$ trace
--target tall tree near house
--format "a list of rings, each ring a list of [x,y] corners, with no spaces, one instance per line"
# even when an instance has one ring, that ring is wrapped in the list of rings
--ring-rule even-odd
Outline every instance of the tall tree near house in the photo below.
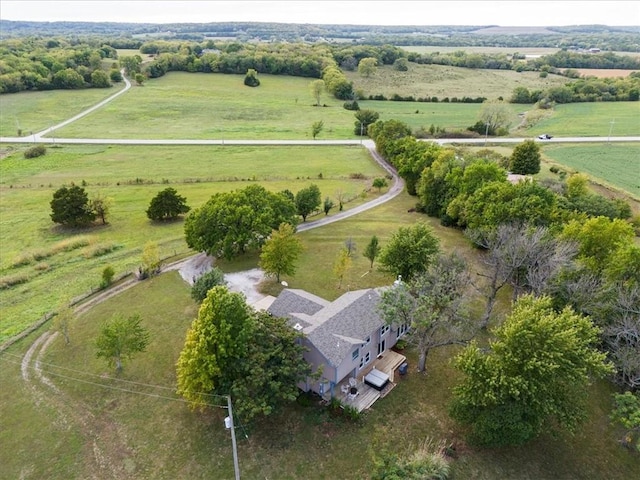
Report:
[[[315,101],[315,106],[321,106],[321,96],[325,89],[325,82],[320,79],[312,81],[309,85],[309,87],[311,94]]]
[[[414,276],[427,270],[432,259],[439,250],[439,242],[432,229],[424,223],[418,223],[408,227],[402,227],[394,234],[386,245],[382,248],[379,259],[382,269],[397,276],[401,275],[403,280],[408,281]]]
[[[260,267],[269,275],[276,275],[276,280],[279,284],[281,275],[294,275],[296,270],[296,263],[303,250],[302,242],[295,235],[295,228],[289,224],[283,223],[278,230],[272,231],[270,238],[265,242],[260,255]]]
[[[469,276],[466,270],[464,260],[455,255],[438,255],[426,271],[418,274],[408,282],[399,281],[382,293],[379,305],[382,316],[388,324],[406,324],[409,328],[409,341],[415,345],[419,356],[417,369],[422,373],[425,369],[427,355],[431,349],[446,345],[468,342],[475,334],[476,329],[468,319],[465,306],[465,294],[469,285]]]
[[[381,249],[377,235],[373,235],[367,245],[363,254],[370,262],[370,270],[372,269],[375,260],[379,254]]]
[[[210,403],[210,393],[228,394],[241,365],[240,359],[245,358],[248,351],[253,329],[251,311],[241,294],[228,291],[225,286],[214,286],[208,293],[200,308],[197,316],[187,334],[184,347],[180,354],[177,364],[177,377],[178,393],[184,397],[192,407],[203,409],[205,404]]]
[[[612,366],[606,361],[606,354],[598,351],[599,331],[588,318],[580,316],[569,308],[556,312],[549,297],[524,296],[519,298],[512,311],[501,327],[495,330],[496,340],[491,343],[486,353],[475,344],[469,345],[456,359],[456,368],[463,373],[464,379],[454,390],[454,399],[450,407],[450,413],[455,420],[471,428],[470,441],[484,445],[515,445],[524,443],[544,432],[551,431],[558,426],[574,431],[586,417],[587,388],[593,377],[604,377],[612,371]]]
[[[352,259],[347,248],[343,247],[339,252],[335,260],[334,265],[333,271],[334,275],[338,278],[338,289],[341,289],[343,280],[352,263]]]
[[[191,291],[191,297],[197,302],[201,304],[206,297],[209,290],[218,285],[225,285],[224,274],[218,267],[213,267],[213,268],[199,277],[193,284]]]
[[[246,423],[257,417],[269,415],[297,397],[298,393],[297,383],[310,375],[310,367],[303,357],[303,347],[300,342],[301,334],[288,326],[286,320],[255,311],[248,306],[241,294],[230,292],[224,287],[217,286],[210,290],[188,332],[185,344],[177,362],[178,393],[187,400],[192,408],[204,409],[211,401],[210,395],[231,395],[234,399],[234,411]]]
[[[99,358],[105,358],[110,366],[114,366],[119,374],[123,368],[124,361],[131,358],[135,354],[145,350],[149,342],[149,332],[141,324],[141,319],[138,313],[126,318],[120,315],[115,315],[108,323],[104,325],[96,341],[97,352],[96,355]]]
[[[302,216],[304,222],[309,214],[317,210],[321,204],[321,194],[317,185],[313,184],[308,187],[304,188],[297,192],[295,199],[297,213]]]
[[[505,285],[512,285],[514,299],[523,292],[539,295],[548,291],[553,278],[570,265],[576,254],[577,248],[575,242],[554,238],[546,227],[534,227],[524,224],[502,224],[496,230],[474,229],[467,229],[466,235],[478,246],[486,250],[480,257],[486,268],[477,274],[487,280],[479,287],[486,299],[486,309],[481,321],[482,328],[486,328],[491,317],[498,293]]]

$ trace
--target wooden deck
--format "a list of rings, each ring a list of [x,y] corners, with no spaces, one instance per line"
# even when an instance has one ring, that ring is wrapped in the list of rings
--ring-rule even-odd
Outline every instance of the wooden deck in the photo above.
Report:
[[[406,361],[406,357],[396,352],[390,350],[385,352],[364,369],[358,374],[356,387],[359,393],[355,396],[347,394],[343,394],[338,386],[337,395],[343,404],[351,406],[355,408],[360,412],[371,407],[375,401],[387,395],[395,386],[395,378],[396,370],[400,365]],[[364,383],[364,377],[374,368],[383,372],[389,376],[389,382],[381,392],[372,387]],[[344,378],[343,384],[348,384],[348,378]]]

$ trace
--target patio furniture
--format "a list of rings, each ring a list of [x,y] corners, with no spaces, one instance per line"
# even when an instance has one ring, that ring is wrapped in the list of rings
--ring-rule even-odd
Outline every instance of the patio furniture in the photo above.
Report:
[[[347,394],[349,391],[350,386],[346,383],[341,385],[341,391],[343,394]]]
[[[357,380],[355,378],[351,377],[349,380],[349,384],[351,387],[355,387],[357,384]]]

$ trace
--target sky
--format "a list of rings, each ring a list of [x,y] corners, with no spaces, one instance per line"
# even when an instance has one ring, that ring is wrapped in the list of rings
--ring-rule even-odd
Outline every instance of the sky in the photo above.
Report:
[[[387,1],[373,0],[345,1],[335,0],[313,1],[270,1],[254,0],[216,1],[158,1],[136,0],[121,1],[83,0],[70,1],[0,0],[0,18],[6,20],[115,22],[142,23],[202,23],[235,21],[322,24],[395,25],[488,25],[511,26],[554,26],[596,24],[615,26],[629,26],[640,25],[640,1],[522,1],[518,0],[486,1]]]

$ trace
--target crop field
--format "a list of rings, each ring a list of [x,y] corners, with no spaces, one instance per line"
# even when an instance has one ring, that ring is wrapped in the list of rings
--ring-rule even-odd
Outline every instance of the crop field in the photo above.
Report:
[[[545,78],[540,78],[537,72],[518,72],[507,70],[470,69],[458,67],[439,65],[421,65],[409,63],[409,70],[405,72],[395,71],[392,66],[382,66],[377,68],[375,73],[366,79],[356,72],[345,72],[348,79],[353,82],[356,90],[361,90],[365,96],[380,94],[390,97],[395,93],[404,96],[412,95],[416,98],[438,97],[440,101],[446,97],[456,97],[460,99],[465,96],[474,98],[483,97],[493,101],[501,97],[508,100],[516,86],[524,86],[531,90],[544,89],[564,85],[571,80],[565,77],[550,75]]]
[[[542,120],[526,132],[532,135],[546,133],[556,136],[596,136],[607,137],[611,131],[611,136],[640,136],[640,102],[595,102],[593,103],[576,103],[557,105],[551,115]]]
[[[345,205],[347,209],[379,194],[375,189],[361,196],[362,192],[370,187],[373,178],[384,174],[361,147],[220,147],[67,146],[49,149],[46,156],[31,160],[23,159],[19,151],[0,161],[0,230],[4,239],[0,244],[0,274],[3,284],[12,284],[0,290],[2,310],[0,342],[33,323],[46,312],[54,310],[66,301],[99,285],[102,269],[111,264],[118,275],[130,271],[139,264],[143,246],[148,241],[158,242],[162,258],[188,252],[183,236],[182,221],[159,225],[149,223],[145,212],[153,196],[168,186],[175,188],[193,209],[201,205],[214,193],[239,189],[257,181],[274,191],[289,189],[294,193],[312,183],[317,183],[323,196],[334,197],[340,189],[350,201]],[[90,198],[97,194],[114,199],[108,225],[77,231],[68,231],[55,226],[50,219],[50,202],[55,189],[72,182],[84,186]],[[52,289],[51,284],[64,285],[64,289]]]
[[[607,186],[611,186],[625,191],[636,199],[640,199],[640,144],[619,144],[613,143],[608,145],[546,145],[543,149],[544,155],[555,163],[567,166],[574,171],[585,173]]]

